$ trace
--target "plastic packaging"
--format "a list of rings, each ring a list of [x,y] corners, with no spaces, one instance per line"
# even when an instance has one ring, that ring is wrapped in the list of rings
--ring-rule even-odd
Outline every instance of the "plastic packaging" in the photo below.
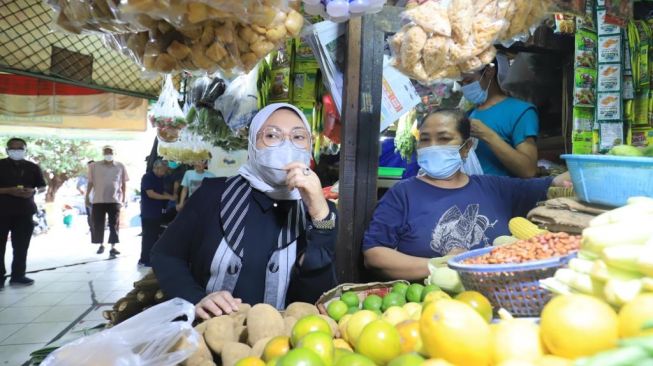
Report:
[[[389,42],[394,54],[394,63],[402,72],[423,83],[428,84],[443,80],[459,80],[462,74],[476,71],[493,61],[496,54],[495,43],[500,42],[508,45],[520,40],[524,40],[530,35],[529,31],[541,21],[554,4],[554,0],[531,1],[525,0],[432,0],[416,2],[420,5],[412,4],[401,16],[409,22]]]
[[[215,110],[221,113],[227,125],[234,131],[236,131],[248,126],[254,116],[258,111],[258,93],[257,88],[258,66],[247,74],[238,77],[229,84],[224,94],[217,99],[214,106]]]
[[[191,325],[194,319],[194,305],[180,298],[176,298],[155,306],[107,330],[79,339],[60,348],[48,356],[40,365],[47,366],[76,366],[93,365],[102,366],[106,365],[119,366],[135,365],[144,366],[174,366],[185,360],[197,350],[200,336]]]
[[[339,23],[347,21],[352,17],[356,17],[381,11],[387,0],[304,0],[304,12],[309,15],[320,16],[331,21]]]
[[[153,126],[157,128],[157,135],[160,140],[164,142],[173,142],[178,140],[181,129],[187,125],[187,121],[178,101],[178,93],[175,89],[170,75],[166,75],[164,85],[158,100],[152,109],[150,120]]]
[[[93,1],[73,0],[48,0],[47,2],[55,13],[53,18],[55,27],[74,34],[85,34],[128,33],[145,30],[138,25],[127,22],[123,19],[120,11],[113,0],[97,0]]]

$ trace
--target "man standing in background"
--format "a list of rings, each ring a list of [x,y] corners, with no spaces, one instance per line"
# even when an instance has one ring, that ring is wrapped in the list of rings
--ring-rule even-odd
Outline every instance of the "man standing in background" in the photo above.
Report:
[[[33,216],[37,210],[34,200],[34,196],[37,191],[42,192],[46,184],[43,175],[39,166],[24,159],[26,151],[26,142],[19,138],[11,138],[7,143],[6,151],[9,158],[0,159],[0,289],[4,288],[6,270],[4,262],[5,251],[9,232],[11,232],[11,239],[13,250],[13,258],[10,284],[20,286],[32,285],[35,281],[25,276],[27,254],[34,227]]]
[[[111,245],[110,256],[115,256],[121,253],[114,247],[119,241],[118,233],[119,229],[119,215],[122,204],[126,203],[126,184],[129,179],[126,169],[122,163],[114,161],[114,149],[110,146],[104,146],[103,152],[104,159],[100,162],[95,162],[89,165],[88,180],[88,186],[86,192],[86,204],[91,206],[92,226],[92,243],[101,245],[96,253],[101,255],[104,251],[104,233],[106,216],[108,216],[109,227],[110,233],[108,241]]]

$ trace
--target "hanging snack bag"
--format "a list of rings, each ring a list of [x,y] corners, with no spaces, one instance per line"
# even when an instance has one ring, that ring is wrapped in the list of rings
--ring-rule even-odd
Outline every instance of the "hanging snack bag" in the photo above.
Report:
[[[596,100],[596,85],[597,73],[595,69],[580,68],[575,70],[574,99],[574,106],[579,106],[594,107]]]
[[[596,49],[597,37],[594,33],[582,30],[579,30],[575,36],[575,57],[574,68],[585,68],[596,69],[597,64],[596,55]]]
[[[150,121],[153,126],[157,128],[157,135],[160,140],[166,142],[173,142],[178,140],[181,130],[187,125],[187,121],[178,101],[178,93],[175,89],[170,75],[167,75],[165,81],[162,91],[157,102],[153,108],[150,117]]]

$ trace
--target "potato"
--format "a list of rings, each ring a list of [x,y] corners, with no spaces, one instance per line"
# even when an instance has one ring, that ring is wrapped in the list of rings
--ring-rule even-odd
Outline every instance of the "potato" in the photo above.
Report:
[[[278,336],[284,334],[285,326],[284,320],[280,313],[273,307],[267,304],[256,304],[249,312],[247,317],[248,337],[248,344],[253,345],[261,339]]]
[[[203,365],[203,362],[207,360],[212,362],[213,357],[203,337],[200,337],[199,341],[198,348],[189,358],[182,363],[183,366],[192,366]]]
[[[296,319],[300,319],[308,315],[318,315],[319,311],[316,306],[309,303],[299,302],[295,302],[288,305],[284,313],[284,316],[289,317],[293,317]]]
[[[272,338],[273,337],[268,337],[258,341],[252,348],[250,355],[251,356],[259,358],[262,358],[263,353],[265,348],[267,344]]]
[[[304,20],[301,14],[291,8],[284,23],[284,24],[289,34],[293,37],[298,36],[302,28]]]
[[[335,320],[330,317],[326,315],[320,314],[319,316],[325,320],[329,325],[331,329],[331,331],[335,338],[339,337],[339,328],[337,322],[335,322]]]
[[[235,331],[237,338],[240,343],[247,343],[248,341],[248,331],[246,326],[242,325],[240,326],[236,326]]]
[[[288,316],[284,318],[284,327],[285,325],[284,333],[283,335],[287,336],[291,336],[293,327],[297,323],[298,319],[291,316]]]
[[[202,335],[204,334],[207,328],[208,322],[204,321],[205,322],[200,323],[194,327],[196,331]]]
[[[240,359],[250,356],[251,348],[245,344],[234,342],[227,342],[224,347],[224,351],[221,355],[222,362],[222,366],[234,366]]]
[[[223,351],[224,344],[227,342],[234,342],[238,340],[237,335],[235,332],[235,325],[233,319],[228,316],[218,316],[207,321],[207,328],[204,334],[204,337],[209,347],[214,353],[219,354]]]

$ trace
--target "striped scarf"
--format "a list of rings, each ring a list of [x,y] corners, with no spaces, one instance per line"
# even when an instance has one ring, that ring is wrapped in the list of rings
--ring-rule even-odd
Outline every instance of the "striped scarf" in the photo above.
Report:
[[[220,217],[224,235],[212,261],[210,272],[211,276],[207,284],[206,292],[226,291],[233,292],[239,276],[244,256],[252,254],[245,252],[242,241],[245,235],[245,223],[251,200],[252,188],[249,182],[241,176],[237,175],[227,180],[225,189],[221,197],[221,208]],[[285,306],[285,299],[290,280],[291,271],[296,260],[297,238],[303,233],[306,224],[304,207],[301,200],[296,200],[294,206],[289,210],[288,217],[277,238],[277,248],[268,262],[266,274],[264,302],[281,309]]]

